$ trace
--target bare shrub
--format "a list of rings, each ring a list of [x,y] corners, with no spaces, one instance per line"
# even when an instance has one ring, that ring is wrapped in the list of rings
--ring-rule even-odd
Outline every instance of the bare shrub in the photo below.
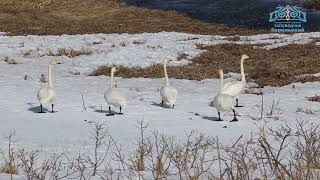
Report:
[[[178,172],[179,178],[182,179],[194,180],[201,179],[211,174],[212,167],[215,160],[214,156],[210,156],[214,151],[214,139],[210,137],[207,137],[203,134],[194,132],[196,131],[191,131],[187,136],[186,142],[178,142],[172,143],[170,148],[167,153],[167,155],[170,159],[174,165]]]
[[[94,129],[92,133],[91,132],[91,137],[94,141],[94,151],[93,158],[89,156],[86,156],[87,161],[91,164],[93,171],[92,176],[96,176],[98,169],[102,164],[105,161],[106,157],[108,154],[111,147],[111,140],[109,139],[110,140],[107,139],[108,137],[107,129],[105,128],[105,124],[100,124],[96,123],[94,127]],[[101,150],[103,147],[103,152],[101,152]]]
[[[132,161],[133,161],[134,167],[136,171],[145,171],[146,167],[145,166],[145,160],[146,156],[150,153],[151,149],[151,144],[148,138],[145,137],[145,131],[147,130],[148,124],[147,125],[144,121],[140,121],[138,126],[140,133],[139,138],[137,141],[137,145],[138,145],[135,156]]]
[[[2,154],[5,160],[4,169],[10,173],[14,166],[15,172],[21,171],[28,179],[81,179],[85,180],[94,178],[107,179],[150,179],[150,172],[154,179],[176,179],[189,180],[212,179],[320,179],[320,126],[301,120],[296,122],[296,127],[291,127],[284,125],[275,128],[261,127],[257,133],[248,140],[241,136],[233,143],[220,143],[218,137],[215,138],[193,131],[178,139],[154,131],[148,134],[148,124],[140,121],[138,126],[139,132],[136,151],[131,154],[125,154],[120,147],[119,143],[111,136],[103,123],[95,123],[91,133],[91,138],[93,145],[88,152],[73,156],[66,153],[55,153],[48,155],[36,150],[27,151],[23,148],[13,151],[12,145],[14,133],[10,134],[8,138],[9,144],[9,155]]]

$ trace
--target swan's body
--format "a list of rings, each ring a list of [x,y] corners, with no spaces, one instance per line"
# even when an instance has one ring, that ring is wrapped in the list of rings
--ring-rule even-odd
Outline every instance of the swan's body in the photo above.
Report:
[[[234,113],[234,119],[231,121],[237,121],[234,109],[234,105],[233,96],[228,95],[226,94],[222,94],[223,80],[223,72],[221,68],[219,71],[220,79],[219,86],[219,90],[218,93],[215,97],[213,103],[215,108],[217,109],[219,117],[219,121],[221,120],[220,115],[221,112],[228,112],[232,110],[233,110]]]
[[[177,94],[177,90],[172,86],[170,85],[167,73],[166,65],[171,61],[170,59],[166,58],[164,61],[164,65],[165,81],[165,85],[161,87],[160,92],[160,93],[162,100],[162,104],[161,102],[162,106],[164,103],[168,105],[173,108],[174,108],[176,101]]]
[[[114,87],[113,83],[114,73],[116,72],[116,68],[114,67],[112,67],[111,71],[111,75],[109,87],[107,91],[104,94],[105,99],[109,105],[109,115],[113,115],[111,112],[111,106],[115,107],[120,108],[120,112],[117,114],[123,114],[121,111],[123,107],[127,105],[127,101],[124,94],[121,92],[119,88]]]
[[[46,86],[41,87],[38,92],[37,97],[40,103],[40,107],[41,109],[40,113],[43,113],[42,107],[44,103],[45,104],[51,103],[52,107],[52,111],[50,112],[53,112],[53,102],[55,97],[55,93],[53,83],[52,70],[52,66],[56,64],[60,64],[60,62],[56,60],[54,60],[50,62],[48,69],[48,81],[46,85]]]
[[[224,84],[222,90],[222,94],[230,95],[231,96],[236,97],[236,107],[241,107],[238,104],[238,97],[245,91],[246,83],[247,83],[245,77],[243,63],[245,62],[243,61],[249,58],[249,56],[245,55],[245,54],[241,56],[241,81],[238,81],[228,82]]]

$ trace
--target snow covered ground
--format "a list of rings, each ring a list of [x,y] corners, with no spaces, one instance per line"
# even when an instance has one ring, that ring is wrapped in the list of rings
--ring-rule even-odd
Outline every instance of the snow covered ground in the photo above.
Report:
[[[149,124],[149,129],[174,136],[181,137],[187,132],[194,129],[212,136],[219,136],[222,141],[228,144],[236,141],[241,135],[249,136],[265,123],[276,126],[282,123],[294,124],[297,119],[306,119],[318,124],[320,120],[320,103],[307,101],[306,97],[319,94],[320,82],[306,83],[295,83],[295,89],[290,85],[282,87],[267,87],[263,88],[264,96],[264,120],[259,120],[261,105],[261,96],[250,94],[243,94],[240,98],[240,103],[245,106],[236,110],[239,115],[239,122],[231,123],[232,113],[222,115],[224,122],[216,122],[217,112],[209,103],[217,93],[217,79],[198,81],[181,80],[171,79],[171,83],[176,87],[179,92],[175,109],[167,109],[159,106],[160,99],[159,89],[163,83],[163,79],[145,79],[141,78],[129,79],[116,78],[118,84],[126,93],[128,100],[128,105],[124,110],[124,116],[105,117],[107,106],[103,94],[107,87],[110,78],[104,76],[94,78],[86,75],[99,65],[111,64],[143,67],[162,62],[165,56],[176,58],[179,53],[185,53],[193,57],[202,52],[196,48],[196,43],[209,44],[230,43],[230,37],[218,36],[208,36],[169,32],[160,33],[124,34],[69,35],[57,36],[23,36],[11,37],[4,34],[0,35],[0,55],[2,59],[6,56],[14,59],[18,64],[9,64],[0,60],[0,135],[0,146],[3,148],[7,147],[7,140],[3,137],[13,130],[17,133],[15,145],[33,149],[40,149],[44,151],[62,151],[66,150],[77,152],[86,146],[92,124],[90,121],[101,121],[107,123],[112,136],[119,141],[122,145],[130,147],[138,134],[137,122],[143,120]],[[56,113],[49,113],[39,114],[39,104],[37,100],[37,92],[41,84],[39,80],[40,74],[47,74],[47,68],[49,61],[54,58],[61,60],[62,64],[54,66],[54,75],[57,99],[55,105]],[[308,43],[314,38],[320,38],[320,32],[289,35],[270,34],[251,36],[242,36],[237,43],[266,44],[264,48],[273,48],[292,43]],[[80,50],[84,49],[92,51],[92,55],[86,55],[70,58],[65,56],[59,57],[48,56],[49,52],[57,52],[59,48]],[[315,114],[306,114],[296,112],[299,107],[315,110]],[[273,102],[276,104],[274,113],[271,118],[266,118],[271,109]],[[83,94],[87,111],[82,106],[81,94]],[[73,75],[70,70],[80,71],[81,75]],[[188,63],[188,60],[175,62],[176,65]],[[141,44],[134,44],[133,41],[144,42]],[[99,112],[102,106],[103,111]]]

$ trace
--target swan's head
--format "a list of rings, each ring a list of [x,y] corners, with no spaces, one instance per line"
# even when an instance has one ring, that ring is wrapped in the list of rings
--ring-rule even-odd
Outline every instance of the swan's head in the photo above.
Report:
[[[173,60],[168,57],[166,57],[164,61],[166,63],[168,63],[173,62],[171,61]]]
[[[241,60],[246,60],[250,58],[248,55],[244,54],[241,56]]]
[[[111,69],[111,73],[115,73],[117,70],[117,68],[116,67],[112,67]]]
[[[61,62],[55,59],[51,61],[50,64],[52,65],[61,64]]]

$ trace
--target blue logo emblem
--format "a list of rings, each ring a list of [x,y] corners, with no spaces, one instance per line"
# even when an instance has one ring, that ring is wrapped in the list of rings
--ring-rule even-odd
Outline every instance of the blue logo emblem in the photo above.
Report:
[[[278,6],[276,10],[270,13],[269,18],[269,22],[274,23],[274,27],[272,29],[271,27],[271,32],[276,32],[274,33],[281,32],[304,32],[304,29],[301,24],[307,22],[306,16],[306,12],[301,11],[297,6],[292,6],[286,5],[288,6]]]

